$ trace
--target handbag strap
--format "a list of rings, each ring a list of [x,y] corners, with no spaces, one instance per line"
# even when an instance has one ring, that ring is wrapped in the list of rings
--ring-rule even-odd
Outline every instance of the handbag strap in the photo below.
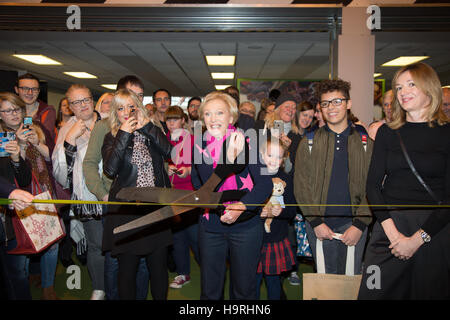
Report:
[[[401,136],[398,130],[395,131],[399,139],[400,144],[402,151],[409,166],[411,170],[414,174],[418,180],[430,195],[438,204],[441,204],[442,202],[425,182],[415,168],[408,154],[405,146]]]
[[[322,241],[318,239],[316,241],[316,247],[317,273],[320,273],[325,274],[325,263],[324,258]],[[353,276],[354,274],[354,268],[355,262],[354,264],[355,254],[355,246],[349,246],[347,247],[346,268],[345,275],[349,276]]]

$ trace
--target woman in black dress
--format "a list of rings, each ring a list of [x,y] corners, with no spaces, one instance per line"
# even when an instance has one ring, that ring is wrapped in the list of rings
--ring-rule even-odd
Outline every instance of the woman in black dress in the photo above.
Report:
[[[401,68],[393,78],[392,87],[394,91],[393,118],[391,122],[380,127],[376,139],[367,181],[367,191],[369,203],[373,205],[390,205],[385,207],[373,207],[373,211],[377,219],[366,252],[363,275],[358,299],[450,299],[450,208],[435,207],[441,200],[443,204],[448,204],[450,199],[450,125],[447,118],[440,108],[442,103],[442,91],[440,82],[435,71],[425,63],[417,63]],[[430,190],[430,193],[413,172],[402,150],[401,139],[416,170]],[[430,205],[430,207],[414,207],[414,205]]]

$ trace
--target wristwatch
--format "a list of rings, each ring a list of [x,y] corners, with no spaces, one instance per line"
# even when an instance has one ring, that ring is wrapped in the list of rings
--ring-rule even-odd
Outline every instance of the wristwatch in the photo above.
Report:
[[[421,237],[424,242],[425,243],[429,243],[431,240],[431,236],[423,230],[421,228],[419,231]]]

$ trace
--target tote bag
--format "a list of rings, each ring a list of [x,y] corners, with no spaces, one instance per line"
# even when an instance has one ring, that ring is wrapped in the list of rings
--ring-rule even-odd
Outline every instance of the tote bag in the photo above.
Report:
[[[12,218],[13,226],[17,243],[17,247],[7,252],[13,254],[35,254],[44,250],[65,236],[65,233],[56,209],[55,204],[45,203],[34,203],[23,210],[16,211],[16,214]],[[35,199],[46,200],[52,199],[48,190],[35,196]]]
[[[345,275],[329,274],[325,274],[325,263],[324,259],[322,241],[317,238],[316,246],[317,250],[317,273],[307,273],[303,274],[303,300],[356,300],[358,295],[362,275],[354,275],[354,268],[355,246],[348,246],[347,251],[346,271]]]

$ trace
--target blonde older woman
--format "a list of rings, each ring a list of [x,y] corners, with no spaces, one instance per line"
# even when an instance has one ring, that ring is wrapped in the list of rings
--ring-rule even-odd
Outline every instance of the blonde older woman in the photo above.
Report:
[[[259,136],[264,135],[270,136],[273,135],[278,138],[284,145],[288,147],[289,156],[284,163],[284,169],[286,173],[290,173],[294,167],[293,165],[295,161],[296,149],[301,138],[300,131],[295,119],[297,102],[293,96],[288,94],[283,94],[275,101],[275,108],[273,112],[267,114],[264,121],[260,120],[256,122],[255,127]]]
[[[164,166],[164,161],[169,159],[172,147],[164,134],[150,119],[146,109],[140,100],[131,90],[121,89],[115,93],[112,101],[109,121],[111,132],[105,136],[102,151],[104,173],[113,180],[109,194],[109,201],[117,201],[116,195],[121,188],[128,187],[171,187],[170,181]],[[167,299],[168,287],[168,277],[167,264],[168,246],[173,243],[170,227],[165,221],[152,226],[118,234],[113,234],[114,228],[137,218],[148,212],[149,208],[122,205],[120,206],[111,206],[105,219],[103,239],[103,250],[117,256],[119,266],[118,277],[118,289],[120,299],[136,299],[136,276],[141,255],[145,257],[150,274],[151,291],[153,299],[158,300]]]
[[[392,87],[394,92],[393,113],[392,121],[381,126],[378,130],[367,180],[367,191],[369,203],[375,205],[388,205],[384,207],[374,207],[373,211],[377,219],[366,251],[365,266],[377,266],[380,286],[373,283],[374,288],[367,288],[374,269],[364,270],[359,299],[450,299],[449,281],[450,257],[450,208],[431,208],[441,202],[448,205],[450,198],[450,124],[441,109],[442,93],[440,82],[436,72],[425,63],[416,63],[402,68],[393,76]],[[396,208],[396,205],[409,205],[408,208]],[[429,209],[413,205],[430,205]]]

